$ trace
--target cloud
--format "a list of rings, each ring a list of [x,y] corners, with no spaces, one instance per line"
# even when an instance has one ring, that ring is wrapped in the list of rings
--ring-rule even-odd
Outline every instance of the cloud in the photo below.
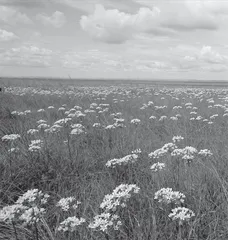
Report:
[[[33,1],[29,0],[0,0],[0,5],[7,6],[12,6],[28,8],[32,8],[43,7],[46,2],[47,4],[47,0],[31,0]]]
[[[105,6],[103,7],[108,8],[117,9],[121,11],[134,12],[138,10],[140,7],[142,5],[137,3],[137,2],[130,0],[98,0],[94,1],[88,0],[50,0],[53,2],[60,4],[62,4],[71,8],[73,8],[85,13],[89,13],[91,14],[94,12],[95,4],[99,4]]]
[[[152,1],[144,0],[133,0],[145,6],[152,7],[157,6],[161,10],[160,19],[160,24],[165,27],[179,31],[193,31],[198,29],[202,30],[217,30],[221,26],[222,22],[227,22],[224,18],[227,14],[228,17],[228,1],[224,0],[219,1],[199,0],[195,1],[191,0],[183,0],[179,1],[173,0],[156,0]]]
[[[64,13],[60,12],[61,11],[57,11],[55,12],[50,16],[48,16],[44,14],[37,14],[36,18],[37,20],[42,22],[45,26],[46,25],[52,26],[56,28],[60,28],[64,25],[66,21],[66,17],[65,17]]]
[[[18,35],[17,37],[14,33],[10,32],[9,32],[3,29],[0,29],[0,42],[4,42],[11,41],[19,38],[18,37]]]
[[[213,50],[211,46],[203,46],[198,52],[192,56],[188,55],[184,57],[183,61],[181,61],[180,66],[183,69],[196,69],[206,71],[215,71],[219,72],[227,70],[228,57],[221,54],[214,50]]]
[[[13,25],[14,25],[18,23],[28,24],[32,24],[33,23],[32,21],[26,14],[22,13],[19,11],[10,7],[2,6],[0,6],[0,21],[2,21],[8,24]]]
[[[0,53],[0,65],[3,66],[21,66],[40,67],[50,67],[51,65],[52,58],[54,54],[52,50],[44,48],[40,48],[36,46],[30,45],[32,46],[23,46],[16,48],[11,48],[11,49],[4,52]]]
[[[199,0],[197,1],[185,0],[185,3],[188,9],[192,14],[199,15],[203,13],[203,14],[214,15],[219,15],[228,14],[228,2],[226,1],[221,1],[223,0],[217,1]]]
[[[122,12],[117,9],[106,9],[101,5],[96,5],[94,13],[90,15],[86,16],[82,16],[80,22],[81,28],[87,33],[94,39],[109,43],[122,43],[131,38],[134,34],[138,33],[143,32],[151,33],[155,35],[161,35],[170,34],[170,30],[160,27],[158,23],[159,23],[160,10],[156,7],[152,9],[146,8],[144,7],[139,9],[137,13],[133,14]]]

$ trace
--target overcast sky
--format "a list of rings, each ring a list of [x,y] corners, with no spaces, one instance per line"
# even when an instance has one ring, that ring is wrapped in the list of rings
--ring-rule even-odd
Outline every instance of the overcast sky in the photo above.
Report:
[[[0,0],[0,76],[23,76],[70,77],[103,78],[125,78],[154,79],[158,78],[173,79],[224,79],[228,80],[228,0],[218,0],[214,1],[204,0]]]

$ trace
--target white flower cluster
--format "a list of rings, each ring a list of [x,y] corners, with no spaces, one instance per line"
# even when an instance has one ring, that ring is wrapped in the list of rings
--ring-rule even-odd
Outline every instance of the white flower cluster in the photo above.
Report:
[[[87,221],[83,218],[78,218],[75,216],[71,217],[69,217],[64,220],[64,221],[60,223],[60,225],[57,230],[59,231],[63,231],[63,232],[67,231],[71,231],[72,232],[76,230],[78,226],[82,225],[81,224],[86,222]]]
[[[2,137],[2,141],[14,141],[20,138],[20,135],[18,134],[8,134],[10,135],[6,135]]]
[[[149,119],[155,120],[156,118],[156,116],[150,116]]]
[[[88,225],[88,227],[95,230],[99,230],[105,232],[107,232],[108,228],[109,227],[113,226],[114,230],[118,230],[122,223],[119,219],[119,216],[115,214],[113,214],[113,215],[107,212],[108,213],[102,213],[94,217],[94,221]]]
[[[49,195],[47,194],[42,193],[42,191],[40,191],[37,189],[31,189],[33,190],[29,190],[21,196],[20,196],[16,202],[18,204],[28,205],[33,204],[46,204],[49,197]]]
[[[192,160],[196,157],[195,156],[198,152],[196,148],[189,146],[184,147],[186,148],[180,149],[174,149],[176,150],[172,151],[171,156],[181,156],[183,160]]]
[[[59,200],[59,201],[56,205],[56,206],[61,208],[63,211],[67,211],[71,208],[76,209],[78,208],[78,205],[82,202],[76,201],[75,197],[66,197],[68,198],[63,198]]]
[[[51,126],[46,123],[42,123],[38,125],[37,128],[41,130],[42,130],[46,129],[50,127]]]
[[[131,124],[135,124],[136,125],[140,124],[141,120],[139,119],[132,119],[131,122]]]
[[[161,157],[163,157],[168,153],[173,150],[177,148],[177,146],[173,143],[169,143],[165,144],[162,148],[158,149],[153,152],[151,152],[148,156],[151,158],[157,159]]]
[[[200,156],[207,157],[211,157],[213,154],[210,150],[206,149],[203,149],[198,152],[198,153]]]
[[[52,125],[50,128],[45,129],[45,132],[48,133],[57,133],[61,131],[62,128],[63,127],[57,124]]]
[[[57,124],[61,126],[65,126],[69,124],[70,123],[72,119],[70,118],[62,118],[64,119],[60,119],[53,123],[55,124],[53,125]]]
[[[37,140],[32,140],[30,144],[29,145],[29,149],[27,149],[31,152],[36,152],[40,151],[43,145],[43,141],[39,139]]]
[[[174,143],[179,142],[182,140],[183,140],[185,139],[181,136],[174,136],[172,139],[172,140]]]
[[[18,221],[20,217],[22,212],[26,209],[26,207],[21,205],[22,204],[13,204],[15,205],[11,205],[3,207],[0,211],[0,221],[4,222],[8,224],[11,224],[12,222],[16,222]]]
[[[163,203],[167,204],[172,203],[176,204],[183,203],[186,196],[178,191],[173,191],[172,188],[163,188],[161,189],[155,193],[155,195],[154,199],[157,200],[158,200],[159,203]]]
[[[106,164],[107,167],[111,167],[114,168],[118,165],[127,165],[129,163],[135,163],[138,159],[138,155],[134,153],[132,154],[126,155],[126,156],[122,158],[118,158],[118,159],[116,158],[109,160]]]
[[[85,127],[81,124],[72,124],[71,127],[72,129],[70,133],[72,135],[79,135],[83,133],[85,133],[84,128]]]
[[[115,123],[111,125],[106,126],[105,128],[106,130],[119,128],[123,128],[126,126],[124,125],[125,119],[121,118],[118,118],[114,117]]]
[[[11,154],[14,153],[17,153],[21,150],[17,147],[13,148],[11,148],[7,151]]]
[[[187,208],[183,207],[179,207],[172,209],[172,211],[168,216],[174,220],[179,220],[180,223],[184,222],[182,221],[187,221],[191,218],[195,216],[194,212],[191,210]]]
[[[102,126],[101,125],[100,123],[94,123],[93,126],[94,128],[98,128]]]
[[[157,162],[158,163],[154,163],[150,168],[153,172],[156,172],[161,170],[165,168],[165,163]]]
[[[28,190],[26,193],[19,197],[15,204],[8,206],[2,207],[4,208],[0,210],[0,221],[6,222],[6,223],[10,224],[13,222],[21,223],[23,225],[30,225],[36,223],[34,222],[38,222],[45,212],[45,209],[41,206],[45,204],[46,204],[49,197],[49,195],[43,193],[37,189],[31,189],[33,190]]]
[[[27,134],[34,135],[38,133],[40,131],[36,129],[29,129],[27,132]]]
[[[168,118],[167,117],[167,116],[161,116],[159,119],[159,121],[163,121]]]
[[[41,119],[36,122],[39,124],[47,123],[47,121],[42,119]]]
[[[142,150],[141,149],[138,149],[134,150],[130,153],[135,154],[141,154],[142,152]]]
[[[89,226],[88,227],[93,229],[102,231],[107,232],[108,228],[109,227],[113,227],[114,230],[118,230],[119,228],[122,224],[120,220],[118,215],[113,212],[116,212],[118,207],[123,208],[126,206],[126,203],[133,193],[138,193],[140,189],[134,184],[121,184],[113,190],[112,194],[107,194],[100,205],[100,208],[104,210],[104,212],[100,214],[95,216],[93,222],[89,224]]]
[[[118,206],[125,207],[126,205],[126,201],[130,198],[132,193],[138,193],[140,189],[134,184],[121,184],[113,190],[112,194],[107,194],[104,198],[101,204],[100,203],[100,208],[104,209],[106,212],[111,211],[116,211],[116,210]]]

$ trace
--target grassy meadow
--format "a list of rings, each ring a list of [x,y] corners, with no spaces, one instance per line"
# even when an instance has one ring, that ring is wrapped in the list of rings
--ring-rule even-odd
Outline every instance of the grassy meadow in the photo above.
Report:
[[[228,89],[208,86],[191,87],[171,84],[165,85],[134,82],[91,82],[24,80],[1,80],[0,84],[6,86],[0,94],[0,239],[8,240],[121,240],[228,240]]]

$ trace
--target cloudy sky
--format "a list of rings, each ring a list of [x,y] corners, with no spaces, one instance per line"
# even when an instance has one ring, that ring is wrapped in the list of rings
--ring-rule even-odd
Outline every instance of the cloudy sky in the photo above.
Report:
[[[0,0],[0,76],[31,76],[54,77],[102,78],[106,79],[110,78],[167,79],[201,79],[228,80],[228,0],[218,0],[214,1],[204,0]]]

